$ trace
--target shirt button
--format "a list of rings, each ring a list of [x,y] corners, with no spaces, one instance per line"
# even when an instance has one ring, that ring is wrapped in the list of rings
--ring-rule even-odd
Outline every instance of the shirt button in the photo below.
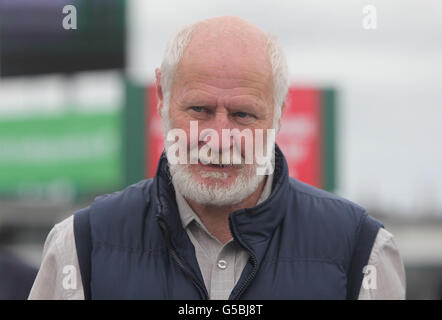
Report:
[[[218,268],[222,269],[223,270],[227,268],[227,262],[224,260],[219,260],[217,264]]]

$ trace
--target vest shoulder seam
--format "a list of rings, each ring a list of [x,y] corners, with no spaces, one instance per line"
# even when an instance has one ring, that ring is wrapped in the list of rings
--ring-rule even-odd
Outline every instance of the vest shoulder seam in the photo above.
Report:
[[[121,190],[116,191],[109,193],[100,195],[95,198],[95,200],[106,200],[106,199],[119,196],[134,189],[139,190],[142,192],[147,188],[150,188],[152,183],[152,178],[148,178],[150,179],[144,179],[138,182],[128,186]]]
[[[297,193],[314,198],[318,199],[322,199],[341,203],[342,204],[346,205],[351,208],[355,209],[359,211],[363,214],[367,214],[366,210],[358,204],[354,203],[349,200],[342,198],[335,198],[331,196],[325,196],[317,195],[300,190],[294,189],[294,192]]]

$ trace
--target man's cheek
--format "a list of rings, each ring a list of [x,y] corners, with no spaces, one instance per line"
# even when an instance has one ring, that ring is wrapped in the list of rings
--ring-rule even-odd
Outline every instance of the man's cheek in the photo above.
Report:
[[[239,147],[238,149],[245,164],[253,164],[254,162],[255,146],[254,139],[254,135],[250,135],[245,138],[242,139],[237,142],[235,142]]]

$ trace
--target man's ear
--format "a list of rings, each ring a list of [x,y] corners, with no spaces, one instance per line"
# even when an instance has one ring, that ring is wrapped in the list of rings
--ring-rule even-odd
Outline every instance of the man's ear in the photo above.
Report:
[[[157,112],[159,113],[160,117],[162,116],[163,98],[163,92],[161,84],[161,72],[159,68],[156,68],[155,71],[156,79],[155,83],[156,83],[157,104]]]
[[[285,100],[281,108],[281,114],[279,119],[278,120],[278,125],[277,132],[278,134],[281,128],[282,123],[282,119],[283,117],[286,104],[286,102]]]

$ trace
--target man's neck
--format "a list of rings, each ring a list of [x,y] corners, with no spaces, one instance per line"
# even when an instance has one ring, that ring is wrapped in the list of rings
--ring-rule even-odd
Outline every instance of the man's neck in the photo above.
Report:
[[[185,198],[191,208],[198,216],[209,232],[223,244],[227,243],[232,237],[232,235],[230,231],[228,218],[231,213],[238,210],[246,208],[254,207],[257,203],[261,195],[267,179],[266,176],[260,183],[255,191],[248,197],[239,203],[235,205],[223,206],[203,205],[189,199]]]

